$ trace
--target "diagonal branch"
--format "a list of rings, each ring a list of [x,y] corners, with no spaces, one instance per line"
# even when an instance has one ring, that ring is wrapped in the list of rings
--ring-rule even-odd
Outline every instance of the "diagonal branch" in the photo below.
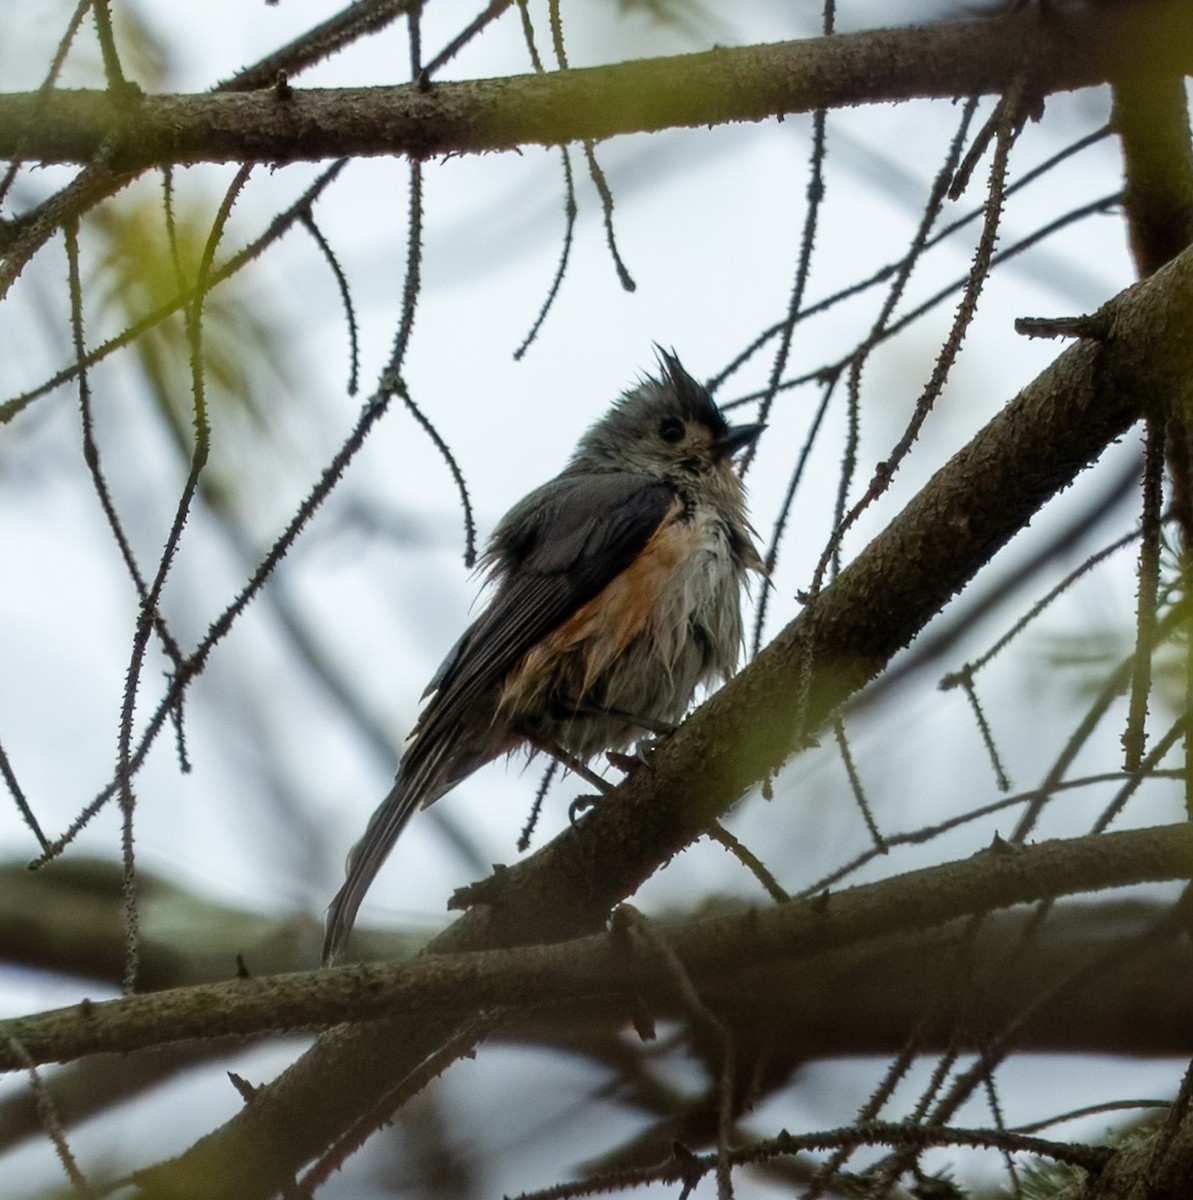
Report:
[[[466,899],[480,903],[430,945],[439,953],[572,938],[601,928],[611,908],[814,736],[827,717],[875,676],[1033,515],[1136,420],[1147,398],[1185,395],[1193,377],[1193,250],[1106,305],[1096,324],[1105,336],[1069,348],[942,468],[911,503],[753,663],[690,718],[656,754],[651,767],[630,777],[582,822]],[[234,1177],[243,1200],[270,1195],[363,1112],[372,1109],[460,1026],[449,1014],[434,1010],[415,1020],[382,1020],[329,1032],[274,1083],[258,1091],[244,1111],[178,1158],[141,1173],[144,1195],[213,1195],[209,1181]]]

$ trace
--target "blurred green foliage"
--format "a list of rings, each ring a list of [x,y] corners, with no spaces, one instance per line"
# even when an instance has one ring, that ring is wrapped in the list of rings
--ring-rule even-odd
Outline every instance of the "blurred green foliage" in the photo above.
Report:
[[[260,466],[267,443],[285,452],[278,440],[284,427],[269,399],[301,395],[288,367],[284,330],[272,314],[269,292],[243,271],[206,292],[201,304],[199,362],[208,414],[213,430],[213,451],[205,484],[206,498],[220,507]],[[164,219],[161,200],[147,197],[101,206],[90,213],[88,224],[97,257],[92,277],[84,280],[84,294],[102,328],[119,332],[195,288],[211,225],[209,206],[192,199],[174,207],[171,221]],[[188,460],[193,449],[195,391],[191,337],[185,310],[176,311],[133,340],[130,350],[152,400],[181,456]]]

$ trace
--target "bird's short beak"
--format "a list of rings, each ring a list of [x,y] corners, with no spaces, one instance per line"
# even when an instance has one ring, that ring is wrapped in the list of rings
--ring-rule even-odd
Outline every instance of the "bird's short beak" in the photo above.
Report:
[[[727,460],[743,449],[752,444],[766,427],[763,423],[731,427],[725,435],[715,440],[712,445],[714,457],[720,460]]]

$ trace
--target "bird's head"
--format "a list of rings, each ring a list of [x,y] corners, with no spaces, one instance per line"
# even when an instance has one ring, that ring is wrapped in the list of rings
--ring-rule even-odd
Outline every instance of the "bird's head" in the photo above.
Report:
[[[626,471],[656,477],[680,486],[699,479],[732,472],[732,457],[755,441],[764,426],[760,424],[730,425],[706,388],[686,372],[674,353],[658,349],[659,372],[646,378],[616,401],[610,411],[584,433],[573,456],[570,468],[592,471]]]

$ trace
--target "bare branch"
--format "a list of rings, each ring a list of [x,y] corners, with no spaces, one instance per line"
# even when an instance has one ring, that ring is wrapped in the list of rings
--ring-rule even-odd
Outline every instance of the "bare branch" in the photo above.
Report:
[[[374,88],[292,89],[283,101],[271,85],[254,92],[146,97],[136,104],[115,102],[105,91],[65,90],[0,96],[0,157],[22,157],[25,161],[91,163],[99,157],[118,174],[169,162],[280,162],[394,153],[414,157],[517,149],[677,127],[702,127],[844,106],[1005,92],[1031,63],[1030,89],[1040,95],[1096,85],[1138,65],[1179,75],[1193,70],[1193,12],[1179,0],[1148,0],[1124,6],[1100,6],[1071,19],[1041,22],[1036,14],[842,35],[508,78]]]
[[[622,941],[601,932],[567,942],[450,954],[424,954],[407,963],[354,966],[192,987],[83,1005],[10,1020],[3,1029],[23,1047],[23,1058],[0,1043],[0,1070],[106,1052],[125,1052],[194,1038],[290,1031],[384,1017],[411,1025],[429,1013],[462,1021],[482,1011],[621,994],[649,987],[652,995],[673,996],[677,962],[700,987],[707,980],[719,994],[726,974],[756,963],[772,968],[885,935],[923,930],[968,915],[1037,900],[1131,884],[1186,879],[1193,856],[1193,828],[1177,825],[1051,841],[1017,849],[1003,849],[811,899],[694,922],[665,931],[666,952],[643,943],[628,955]]]

